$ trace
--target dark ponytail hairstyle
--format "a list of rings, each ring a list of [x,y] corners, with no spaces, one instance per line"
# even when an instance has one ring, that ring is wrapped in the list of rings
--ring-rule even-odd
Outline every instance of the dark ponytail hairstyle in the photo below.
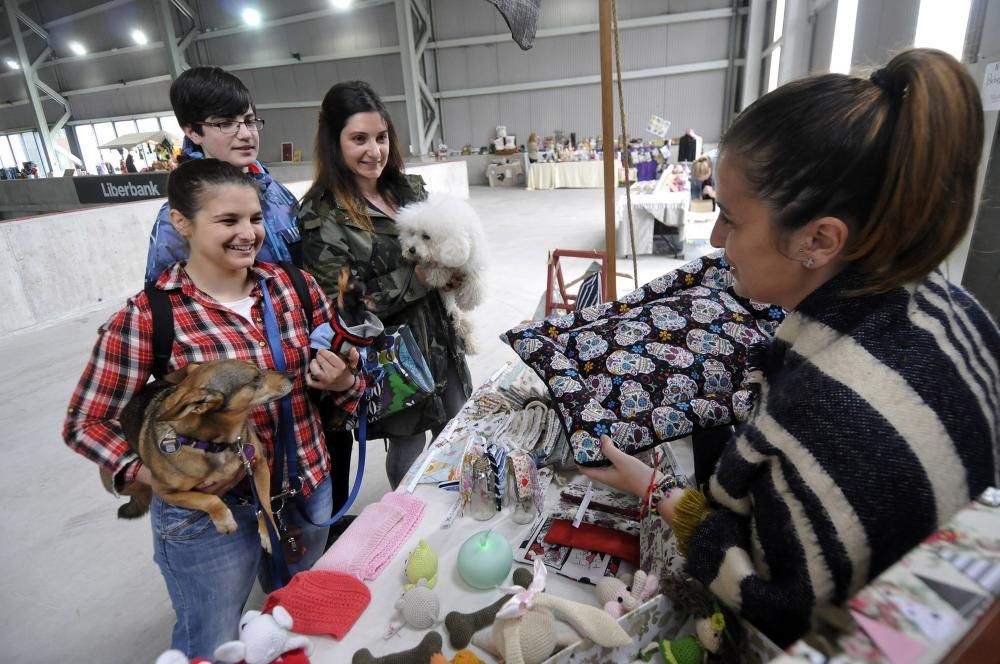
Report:
[[[201,197],[207,188],[215,186],[228,185],[245,186],[257,191],[257,184],[251,176],[230,163],[212,158],[186,160],[170,173],[167,184],[167,196],[169,207],[180,212],[186,219],[193,219],[201,205]]]
[[[975,205],[975,184],[984,135],[983,112],[977,86],[962,64],[943,51],[914,48],[901,53],[867,79],[828,73],[788,83],[751,104],[736,120],[722,140],[721,154],[728,160],[737,159],[751,189],[775,211],[774,221],[781,231],[795,230],[824,215],[842,218],[850,229],[845,261],[871,278],[864,292],[883,292],[920,278],[934,270],[960,242],[969,225]]]
[[[334,85],[324,97],[320,110],[315,146],[316,175],[313,184],[303,198],[319,197],[328,192],[333,194],[354,222],[372,232],[373,228],[364,198],[356,183],[354,174],[345,163],[340,145],[341,133],[349,118],[356,113],[378,112],[386,124],[389,140],[389,151],[386,164],[377,182],[378,193],[399,206],[405,203],[404,197],[408,188],[407,182],[403,174],[403,161],[399,148],[399,140],[392,120],[382,101],[369,84],[363,81],[346,81]]]

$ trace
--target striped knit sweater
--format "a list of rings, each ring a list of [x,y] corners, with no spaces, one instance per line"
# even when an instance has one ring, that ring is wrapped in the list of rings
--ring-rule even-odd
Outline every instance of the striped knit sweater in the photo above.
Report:
[[[936,273],[916,284],[877,295],[849,297],[843,294],[865,283],[858,274],[846,271],[814,292],[782,323],[766,356],[762,395],[753,415],[728,444],[707,489],[713,508],[690,536],[687,570],[777,643],[785,646],[808,631],[813,609],[820,604],[842,603],[990,485],[998,485],[1000,410],[1000,334],[994,322],[972,297]]]

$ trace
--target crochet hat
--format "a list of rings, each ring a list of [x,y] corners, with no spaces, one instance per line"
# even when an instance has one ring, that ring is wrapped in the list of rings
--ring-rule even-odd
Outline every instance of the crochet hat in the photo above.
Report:
[[[271,593],[268,597],[262,610],[266,613],[279,604],[289,612],[293,620],[293,631],[301,634],[330,635],[339,640],[345,636],[371,601],[370,591],[364,583],[352,576],[341,572],[309,570],[300,572],[293,577],[288,585]]]

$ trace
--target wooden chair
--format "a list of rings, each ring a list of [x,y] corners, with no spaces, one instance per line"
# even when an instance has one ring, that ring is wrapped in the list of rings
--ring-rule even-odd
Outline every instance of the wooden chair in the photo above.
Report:
[[[550,316],[557,310],[567,313],[575,310],[579,293],[569,293],[568,288],[586,279],[593,272],[589,270],[579,277],[569,282],[565,281],[560,260],[562,258],[575,258],[592,259],[600,264],[600,285],[597,303],[603,302],[609,276],[605,252],[598,251],[562,250],[557,249],[550,252],[548,259],[545,304],[545,317]]]

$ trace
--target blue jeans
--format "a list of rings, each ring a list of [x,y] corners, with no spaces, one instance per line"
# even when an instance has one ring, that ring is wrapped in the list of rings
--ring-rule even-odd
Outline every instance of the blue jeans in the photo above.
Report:
[[[258,574],[265,592],[270,590],[269,575],[260,542],[254,508],[237,497],[226,495],[223,499],[231,510],[238,525],[237,533],[226,535],[218,533],[207,513],[173,506],[155,496],[151,508],[154,558],[164,578],[176,616],[171,647],[185,652],[189,658],[211,657],[218,645],[237,638],[240,617]],[[307,547],[303,559],[288,568],[292,574],[311,568],[324,551],[329,528],[317,528],[304,521],[293,507],[285,509],[289,520],[302,528],[302,543]],[[305,506],[312,521],[321,522],[331,517],[332,499],[331,481],[328,476],[305,500]]]

